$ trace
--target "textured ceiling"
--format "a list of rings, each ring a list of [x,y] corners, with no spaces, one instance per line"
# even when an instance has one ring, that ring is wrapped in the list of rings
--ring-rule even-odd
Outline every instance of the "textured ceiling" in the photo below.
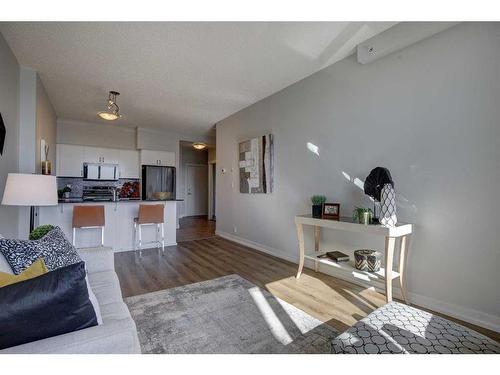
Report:
[[[207,133],[216,122],[351,54],[356,45],[390,27],[395,23],[304,22],[260,23],[227,22],[223,23],[182,22],[144,23],[123,22],[119,23],[45,23],[17,22],[13,23],[0,23],[0,30],[22,66],[26,66],[38,71],[59,118],[91,122],[103,122],[95,114],[104,108],[108,90],[116,90],[121,92],[118,102],[124,117],[117,121],[116,125],[181,131],[199,135]]]

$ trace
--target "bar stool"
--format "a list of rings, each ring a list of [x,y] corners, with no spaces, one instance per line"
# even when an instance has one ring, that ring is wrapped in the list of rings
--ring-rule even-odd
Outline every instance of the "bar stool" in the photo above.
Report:
[[[134,226],[135,234],[138,238],[138,242],[134,240],[135,246],[135,250],[139,249],[141,253],[143,244],[142,239],[142,226],[147,225],[156,225],[156,236],[155,241],[150,241],[145,244],[150,244],[154,243],[161,246],[164,252],[164,205],[160,204],[152,205],[140,204],[138,217],[134,218]],[[158,232],[161,228],[161,241],[158,241]]]
[[[73,235],[72,242],[74,247],[76,244],[76,229],[101,229],[101,247],[104,246],[104,237],[105,215],[105,209],[103,205],[95,206],[87,205],[82,206],[73,206],[73,220],[72,218]]]

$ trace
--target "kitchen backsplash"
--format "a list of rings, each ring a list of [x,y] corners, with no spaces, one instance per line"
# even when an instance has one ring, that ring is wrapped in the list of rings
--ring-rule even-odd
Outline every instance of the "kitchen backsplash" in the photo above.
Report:
[[[72,190],[70,194],[70,198],[81,198],[83,194],[83,188],[93,186],[108,187],[112,187],[121,188],[124,184],[129,183],[134,183],[139,182],[139,179],[120,179],[117,181],[93,181],[85,180],[80,177],[57,177],[57,181],[58,189],[61,189],[68,185],[70,186]]]

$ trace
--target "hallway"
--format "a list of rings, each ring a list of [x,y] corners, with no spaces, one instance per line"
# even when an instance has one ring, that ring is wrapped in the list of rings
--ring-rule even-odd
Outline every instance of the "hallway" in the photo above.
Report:
[[[207,216],[192,216],[188,217],[180,218],[179,223],[180,227],[177,231],[177,242],[183,242],[187,241],[203,239],[213,237],[215,236],[215,221],[211,220],[208,220]]]

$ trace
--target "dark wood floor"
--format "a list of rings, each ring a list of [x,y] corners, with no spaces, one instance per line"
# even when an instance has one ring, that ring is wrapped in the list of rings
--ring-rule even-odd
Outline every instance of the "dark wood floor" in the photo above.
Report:
[[[203,222],[202,218],[192,219],[181,222],[181,235],[177,246],[167,247],[163,253],[160,249],[144,249],[141,256],[134,252],[124,252],[115,254],[115,265],[120,281],[122,293],[126,297],[194,283],[232,274],[237,274],[322,321],[331,325],[339,331],[343,331],[368,314],[385,303],[384,295],[324,274],[318,273],[307,269],[299,281],[294,278],[298,265],[268,255],[213,235],[213,223]],[[459,321],[459,322],[493,338],[500,342],[500,335],[494,332]],[[192,227],[199,225],[198,229]]]
[[[181,242],[200,239],[209,238],[215,236],[215,221],[209,220],[208,221],[207,216],[192,216],[190,217],[185,217],[180,219],[179,222],[180,227],[177,231],[177,242]]]

